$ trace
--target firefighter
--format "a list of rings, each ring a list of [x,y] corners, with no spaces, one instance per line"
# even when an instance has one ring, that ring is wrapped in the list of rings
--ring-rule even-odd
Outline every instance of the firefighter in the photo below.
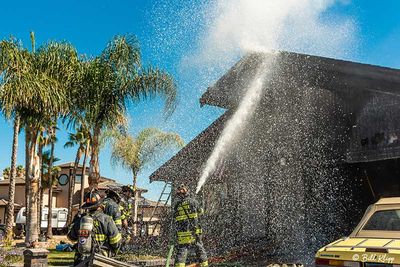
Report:
[[[85,213],[76,215],[70,227],[67,236],[71,241],[78,241],[76,245],[74,246],[76,250],[74,262],[74,266],[91,266],[95,253],[100,253],[109,256],[116,253],[120,247],[121,235],[111,217],[105,214],[102,209],[102,200],[100,195],[97,190],[92,190],[85,194],[85,203],[81,206]]]
[[[177,246],[175,261],[175,267],[185,267],[188,253],[188,251],[194,249],[196,253],[197,260],[201,267],[205,267],[208,266],[208,262],[207,255],[202,242],[202,231],[199,219],[203,212],[203,211],[199,204],[195,199],[190,197],[188,188],[184,185],[180,185],[176,192],[177,202],[174,206],[174,218],[176,234]]]
[[[104,201],[103,200],[104,209],[104,213],[112,217],[119,231],[121,232],[122,226],[121,212],[119,206],[120,201],[121,199],[119,195],[115,191],[111,189],[108,189],[104,192],[106,193],[106,197]]]
[[[134,186],[129,185],[128,186],[124,186],[122,187],[123,201],[121,201],[121,205],[120,206],[122,223],[124,227],[124,228],[128,228],[128,221],[132,216],[132,211],[133,207],[132,202],[135,191],[133,187]]]

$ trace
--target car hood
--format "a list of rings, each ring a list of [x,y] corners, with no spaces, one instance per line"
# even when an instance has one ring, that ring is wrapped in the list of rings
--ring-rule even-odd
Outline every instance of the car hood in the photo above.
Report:
[[[364,262],[370,262],[396,264],[400,264],[400,239],[360,238],[355,237],[353,238],[342,238],[320,249],[317,253],[316,257],[323,258],[341,260],[346,260]]]

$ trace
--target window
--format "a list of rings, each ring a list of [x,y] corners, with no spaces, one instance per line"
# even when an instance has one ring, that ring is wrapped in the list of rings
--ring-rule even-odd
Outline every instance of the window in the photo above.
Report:
[[[378,211],[374,213],[364,227],[363,230],[385,231],[400,231],[400,209],[396,209],[398,210],[392,210]]]
[[[59,176],[58,181],[61,186],[62,186],[66,185],[69,181],[69,176],[65,174],[63,174]]]
[[[75,179],[75,183],[80,184],[81,182],[81,177],[83,176],[79,175],[76,175]]]
[[[57,219],[57,213],[52,213],[52,219]]]

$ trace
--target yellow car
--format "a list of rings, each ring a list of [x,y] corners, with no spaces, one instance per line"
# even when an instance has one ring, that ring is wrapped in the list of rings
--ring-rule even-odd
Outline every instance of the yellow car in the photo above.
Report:
[[[316,267],[331,266],[368,267],[385,267],[387,266],[400,267],[400,197],[395,197],[391,198],[382,198],[376,203],[370,206],[367,210],[361,221],[349,237],[340,239],[320,249],[316,254],[315,263]]]

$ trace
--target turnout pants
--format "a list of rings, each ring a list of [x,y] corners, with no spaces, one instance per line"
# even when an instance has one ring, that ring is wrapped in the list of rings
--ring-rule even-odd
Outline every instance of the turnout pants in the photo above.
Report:
[[[208,262],[207,255],[202,242],[203,241],[199,240],[194,243],[190,244],[181,244],[176,247],[177,248],[175,260],[175,267],[185,267],[188,254],[189,250],[195,250],[196,254],[197,261],[200,265],[200,267],[206,267],[208,266]]]

